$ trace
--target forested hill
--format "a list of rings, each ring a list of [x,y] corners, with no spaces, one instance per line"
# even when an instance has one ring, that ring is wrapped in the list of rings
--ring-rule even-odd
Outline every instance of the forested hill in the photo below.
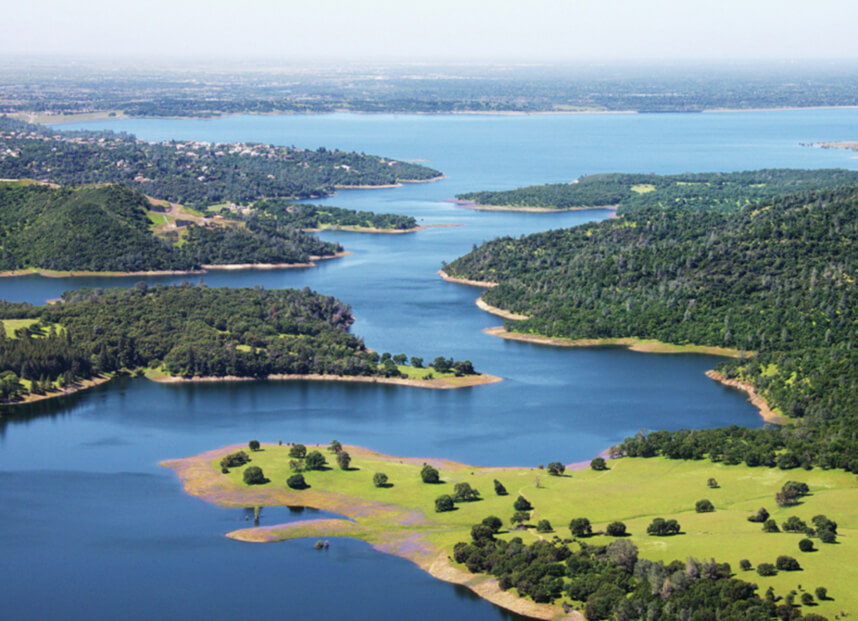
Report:
[[[568,338],[642,337],[673,343],[723,346],[759,352],[751,359],[726,362],[720,366],[729,377],[738,377],[753,384],[772,406],[815,427],[831,429],[825,441],[840,438],[851,447],[853,467],[858,468],[858,446],[853,431],[858,421],[858,346],[856,342],[858,259],[858,189],[793,194],[729,214],[702,211],[653,209],[632,211],[616,219],[514,239],[509,237],[491,241],[444,267],[453,276],[501,283],[484,294],[487,303],[532,317],[525,321],[508,323],[509,330]]]
[[[0,120],[0,178],[11,179],[27,178],[67,185],[94,183],[123,183],[137,188],[151,196],[200,208],[223,202],[248,202],[268,197],[304,198],[331,195],[337,187],[390,185],[405,181],[422,181],[440,177],[440,172],[421,165],[380,157],[323,148],[308,150],[291,147],[245,143],[214,144],[192,141],[151,143],[136,139],[133,135],[108,131],[92,132],[67,132],[27,123],[2,116]]]
[[[313,256],[331,256],[343,249],[337,244],[322,241],[293,227],[273,221],[250,221],[246,223],[196,224],[188,223],[174,243],[156,236],[150,216],[150,200],[139,192],[120,185],[95,186],[79,188],[57,188],[36,184],[0,183],[0,270],[36,269],[94,271],[145,271],[198,269],[202,264],[305,263]]]
[[[798,191],[833,189],[850,185],[858,185],[858,172],[838,169],[801,170],[786,169],[767,169],[763,170],[728,173],[690,173],[675,175],[635,174],[611,173],[584,176],[574,182],[531,186],[505,191],[482,191],[457,195],[457,199],[471,201],[479,205],[490,205],[514,208],[534,207],[564,209],[617,206],[620,214],[640,209],[677,207],[728,212],[734,212],[749,204]]]

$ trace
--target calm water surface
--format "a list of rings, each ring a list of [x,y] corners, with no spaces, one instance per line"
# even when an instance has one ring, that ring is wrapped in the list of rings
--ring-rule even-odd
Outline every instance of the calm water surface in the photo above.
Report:
[[[166,386],[130,378],[61,400],[16,411],[0,420],[0,593],[9,618],[228,618],[289,613],[311,618],[509,618],[508,614],[461,589],[436,581],[406,561],[376,553],[359,541],[337,540],[327,552],[316,552],[307,541],[257,546],[226,540],[221,534],[244,523],[245,512],[217,508],[183,494],[175,477],[156,462],[246,440],[326,442],[334,438],[397,454],[439,456],[485,465],[521,465],[585,459],[640,429],[761,424],[755,411],[741,395],[717,386],[702,374],[718,362],[709,356],[653,356],[616,349],[565,350],[504,341],[481,333],[501,321],[473,306],[480,290],[442,282],[434,272],[485,239],[575,225],[607,216],[603,211],[540,215],[472,212],[444,201],[461,191],[571,180],[582,174],[612,171],[673,172],[785,167],[858,167],[850,153],[801,147],[798,143],[841,139],[854,133],[858,110],[818,110],[692,115],[446,116],[357,115],[237,117],[215,120],[131,120],[83,124],[77,127],[122,129],[151,140],[261,141],[312,148],[327,146],[424,161],[448,175],[444,181],[385,190],[343,192],[321,202],[345,207],[412,214],[425,224],[454,223],[463,225],[398,236],[327,233],[322,237],[340,242],[354,254],[310,269],[206,275],[187,280],[217,286],[310,287],[351,303],[357,320],[352,329],[374,349],[433,358],[440,354],[470,359],[478,369],[506,378],[501,384],[454,391],[432,391],[390,386],[264,382],[228,385]],[[40,303],[66,289],[87,286],[130,286],[139,279],[25,277],[0,281],[2,298]],[[270,508],[263,511],[263,524],[325,514]],[[181,282],[184,278],[149,278],[150,283]]]

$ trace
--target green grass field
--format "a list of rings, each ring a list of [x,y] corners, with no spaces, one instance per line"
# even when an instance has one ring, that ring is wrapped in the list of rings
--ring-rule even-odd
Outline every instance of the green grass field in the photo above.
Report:
[[[858,583],[858,482],[853,475],[840,471],[770,469],[662,459],[622,459],[609,462],[610,469],[599,473],[588,469],[558,478],[536,468],[494,469],[457,465],[441,466],[442,485],[426,485],[419,479],[420,461],[380,456],[354,458],[351,471],[337,469],[333,454],[322,448],[332,470],[303,473],[312,490],[300,492],[320,505],[318,492],[338,492],[324,508],[348,515],[348,499],[394,504],[402,510],[423,512],[429,523],[407,527],[421,531],[428,541],[449,553],[456,542],[468,539],[470,526],[493,514],[509,524],[516,495],[522,494],[536,507],[530,522],[549,519],[559,537],[569,537],[568,523],[573,517],[587,517],[599,532],[612,520],[624,521],[642,556],[665,561],[692,557],[730,563],[736,576],[759,585],[761,596],[770,585],[777,594],[826,587],[833,600],[821,602],[812,611],[832,618],[842,610],[858,613],[858,595],[852,586]],[[815,538],[816,552],[800,553],[797,542],[805,535],[789,533],[768,534],[745,518],[764,506],[779,523],[792,514],[809,523],[813,515],[824,514],[838,523],[838,544],[823,544]],[[290,475],[288,447],[266,446],[264,451],[251,453],[253,465],[260,465],[270,482],[263,486],[286,489],[285,480]],[[359,527],[352,535],[376,543],[404,526],[390,523],[384,510],[355,517]],[[456,512],[434,513],[434,498],[452,492],[455,482],[466,481],[481,492],[484,500],[458,504]],[[748,558],[755,568],[760,562],[773,562],[782,554],[796,557],[804,571],[779,573],[773,577],[760,577],[755,571],[741,572],[738,561]],[[779,509],[773,497],[788,479],[807,482],[812,492],[800,506]],[[646,526],[658,516],[679,520],[683,534],[671,537],[646,536]],[[332,536],[338,532],[327,527],[314,532],[312,522],[283,536]],[[374,472],[386,472],[393,487],[379,489],[371,484]],[[694,509],[697,500],[707,498],[715,505],[715,513],[697,514]],[[240,489],[257,490],[242,483],[242,467],[224,475]],[[495,496],[492,482],[496,477],[506,486],[509,496]],[[523,536],[526,541],[539,537],[534,530],[502,536]],[[597,534],[589,543],[607,543],[613,539]],[[720,486],[713,490],[706,485],[709,478],[715,478]],[[219,473],[219,459],[210,464]]]

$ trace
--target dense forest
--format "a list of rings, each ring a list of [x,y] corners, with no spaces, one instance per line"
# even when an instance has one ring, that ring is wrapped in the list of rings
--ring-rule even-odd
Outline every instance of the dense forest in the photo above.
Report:
[[[367,212],[328,206],[319,206],[308,204],[295,204],[283,199],[268,199],[254,203],[254,209],[272,216],[280,223],[303,229],[314,229],[330,227],[354,227],[378,229],[403,230],[413,229],[417,226],[416,218],[397,214]]]
[[[95,183],[123,183],[155,197],[200,208],[224,202],[245,203],[264,198],[305,198],[331,195],[338,187],[388,185],[410,180],[428,180],[441,176],[438,171],[416,164],[350,152],[324,149],[308,150],[291,147],[245,143],[214,144],[199,142],[177,142],[148,143],[128,134],[109,132],[65,132],[0,116],[0,178],[11,179],[27,178],[67,185]]]
[[[713,211],[734,212],[749,204],[797,191],[832,189],[850,185],[858,185],[858,172],[838,169],[803,170],[788,169],[766,169],[762,170],[728,173],[690,173],[671,175],[611,173],[584,176],[572,183],[558,183],[524,187],[506,191],[480,191],[457,195],[457,199],[471,201],[479,205],[554,208],[561,209],[616,206],[619,214],[647,208],[678,208]]]
[[[484,294],[487,303],[531,317],[524,321],[507,323],[508,330],[569,338],[641,337],[679,344],[724,346],[757,354],[725,362],[718,367],[726,376],[751,383],[773,407],[796,420],[798,427],[784,427],[780,446],[797,437],[798,463],[858,470],[858,396],[858,351],[855,347],[858,265],[855,250],[858,233],[858,189],[796,193],[744,208],[735,213],[653,208],[629,211],[625,216],[564,230],[556,230],[514,239],[507,237],[490,242],[444,267],[453,276],[501,283]]]
[[[97,186],[78,188],[55,188],[38,184],[0,183],[0,271],[37,268],[55,270],[116,271],[194,270],[205,264],[306,263],[313,256],[332,256],[343,249],[338,244],[322,241],[289,225],[265,218],[250,218],[247,222],[230,224],[188,224],[175,244],[154,235],[148,213],[151,205],[148,199],[138,191],[119,185]]]
[[[361,339],[347,332],[353,320],[349,306],[332,297],[305,290],[283,290],[212,288],[188,285],[148,287],[144,282],[131,289],[80,289],[64,293],[60,304],[38,306],[0,301],[0,319],[31,319],[10,337],[0,326],[0,401],[15,401],[30,392],[53,390],[99,374],[161,368],[171,375],[264,377],[273,374],[329,374],[351,376],[400,377],[396,364],[404,364],[405,356],[379,355],[366,349]],[[436,372],[446,372],[446,364],[463,370],[462,374],[475,374],[470,362],[439,358],[431,365]]]
[[[219,65],[156,71],[125,68],[120,72],[105,71],[103,67],[80,64],[58,71],[51,66],[0,67],[0,113],[82,113],[104,111],[132,116],[198,117],[240,113],[326,113],[343,111],[421,113],[598,110],[653,112],[692,112],[723,108],[742,109],[858,105],[858,84],[853,63],[810,62],[800,63],[716,64],[700,62],[692,65],[638,64],[526,65],[391,65],[315,67],[312,71],[263,66],[230,72]]]
[[[529,596],[536,602],[552,602],[564,595],[574,602],[587,620],[615,619],[620,620],[647,619],[653,621],[683,619],[703,620],[716,619],[735,621],[816,618],[812,616],[802,617],[791,598],[777,602],[771,588],[762,599],[757,594],[757,585],[733,577],[730,565],[712,560],[701,562],[691,558],[666,564],[639,558],[637,546],[621,537],[607,545],[589,545],[579,540],[576,552],[556,536],[551,540],[540,540],[526,546],[520,536],[507,540],[495,537],[488,518],[482,524],[473,526],[471,541],[456,544],[454,552],[456,562],[463,563],[472,573],[487,573],[496,577],[500,588],[504,590],[514,588],[520,596]]]

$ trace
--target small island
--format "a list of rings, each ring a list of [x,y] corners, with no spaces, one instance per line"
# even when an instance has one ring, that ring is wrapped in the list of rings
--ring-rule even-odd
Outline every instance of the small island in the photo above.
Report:
[[[324,549],[323,540],[341,536],[365,540],[379,550],[408,559],[439,579],[463,585],[489,601],[520,614],[539,619],[604,619],[622,610],[648,606],[657,619],[674,619],[677,610],[706,608],[713,614],[776,620],[786,605],[807,614],[858,610],[858,600],[850,586],[858,580],[858,569],[849,559],[855,555],[858,513],[854,478],[841,471],[791,469],[786,451],[781,465],[730,465],[718,448],[700,457],[673,455],[672,434],[661,433],[628,439],[604,456],[574,466],[555,461],[537,467],[501,468],[471,466],[447,460],[390,456],[335,441],[326,446],[286,442],[237,444],[192,457],[161,462],[176,472],[188,493],[223,507],[261,507],[259,523],[225,534],[233,540],[256,543],[308,538],[306,545]],[[282,524],[265,523],[264,506],[311,506],[343,517]],[[729,436],[713,429],[702,433],[713,448]],[[678,432],[675,439],[688,441],[688,432]],[[629,489],[634,489],[635,503],[628,504]],[[647,455],[634,457],[645,444]]]
[[[470,361],[438,356],[428,365],[419,357],[369,351],[361,339],[347,332],[354,320],[349,306],[334,298],[309,291],[223,288],[183,285],[150,287],[140,282],[133,289],[80,289],[64,293],[57,303],[40,306],[0,301],[0,404],[18,404],[74,392],[105,381],[118,374],[144,375],[152,380],[171,383],[212,381],[287,380],[349,381],[395,384],[438,389],[461,388],[498,382],[501,378],[477,372]]]

